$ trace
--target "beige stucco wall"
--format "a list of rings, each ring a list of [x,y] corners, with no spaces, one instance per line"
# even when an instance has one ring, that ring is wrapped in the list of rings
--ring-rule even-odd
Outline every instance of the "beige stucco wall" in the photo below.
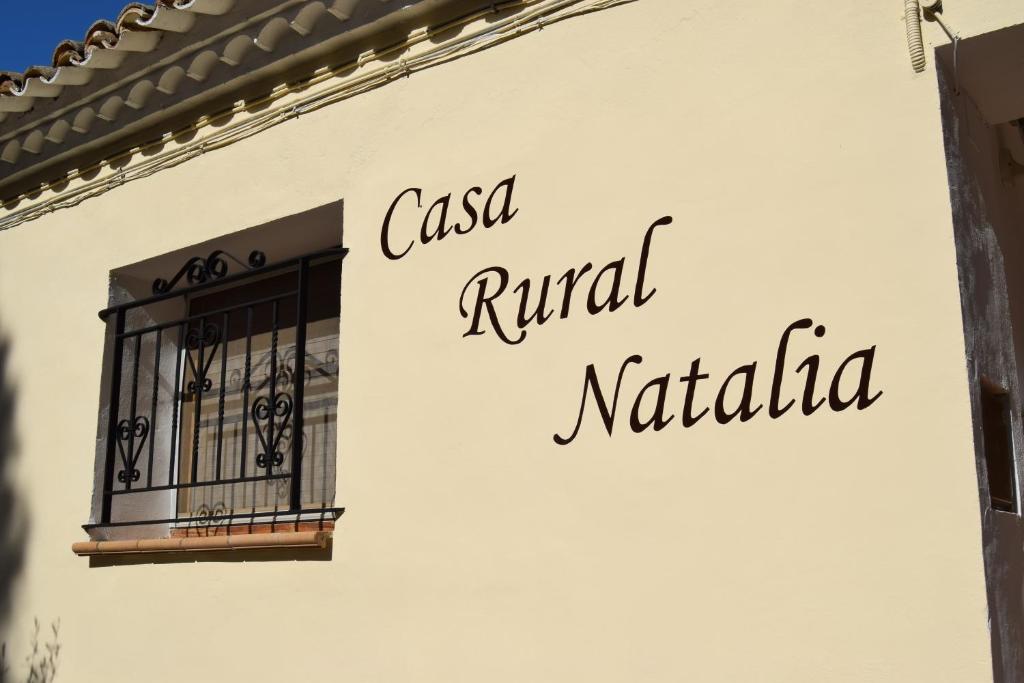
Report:
[[[21,652],[32,617],[61,620],[61,678],[77,681],[145,680],[548,681],[983,681],[992,679],[977,492],[953,242],[935,73],[910,74],[899,2],[744,4],[642,0],[558,25],[324,109],[0,235],[0,331],[12,344],[9,378],[17,393],[17,477],[31,519],[30,541],[10,629],[13,652]],[[343,280],[339,503],[344,506],[331,561],[171,564],[92,568],[69,551],[89,513],[103,329],[95,314],[106,302],[109,270],[344,197],[347,256]],[[632,434],[622,418],[609,439],[591,406],[579,439],[564,448],[551,440],[575,423],[585,366],[592,362],[608,383],[627,355],[644,356],[622,383],[627,402],[649,378],[672,372],[674,413],[682,400],[677,377],[699,356],[715,387],[738,365],[758,360],[757,400],[766,403],[777,340],[786,325],[805,316],[828,326],[826,337],[794,340],[791,359],[819,352],[825,380],[849,352],[877,346],[872,386],[885,394],[867,410],[784,416]],[[550,320],[513,348],[488,335],[466,338],[457,297],[472,273],[501,264],[516,281],[624,257],[633,270],[646,226],[665,214],[675,221],[655,234],[648,279],[659,293],[642,308]],[[423,187],[426,200],[495,182],[516,173],[513,222],[414,249],[401,261],[385,260],[378,243],[382,218],[393,197],[408,186]],[[989,2],[984,9],[956,3],[965,26],[977,33],[1021,20],[1012,2]]]

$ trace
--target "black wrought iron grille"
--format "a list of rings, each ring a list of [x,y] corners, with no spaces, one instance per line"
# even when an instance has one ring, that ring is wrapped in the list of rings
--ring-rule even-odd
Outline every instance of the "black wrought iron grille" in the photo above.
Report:
[[[290,519],[336,518],[343,510],[334,506],[341,262],[348,249],[338,247],[269,265],[261,251],[254,251],[245,263],[222,251],[190,259],[172,278],[153,281],[152,295],[99,312],[112,328],[106,406],[106,444],[99,521],[85,528],[149,524],[187,525],[275,519],[286,512]]]

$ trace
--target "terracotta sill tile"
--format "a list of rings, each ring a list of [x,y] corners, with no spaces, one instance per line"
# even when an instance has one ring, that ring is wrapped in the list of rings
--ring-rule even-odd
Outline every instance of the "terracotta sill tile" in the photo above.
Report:
[[[237,550],[268,548],[311,548],[324,549],[333,532],[324,530],[295,531],[264,533],[227,534],[195,537],[196,536],[153,539],[106,541],[85,541],[72,544],[72,551],[79,556],[112,555]]]

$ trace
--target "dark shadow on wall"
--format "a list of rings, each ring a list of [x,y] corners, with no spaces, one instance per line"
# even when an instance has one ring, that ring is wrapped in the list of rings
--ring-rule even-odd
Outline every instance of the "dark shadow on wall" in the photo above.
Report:
[[[24,658],[23,667],[25,673],[25,683],[53,683],[57,672],[61,647],[59,640],[59,620],[50,625],[45,643],[40,641],[40,622],[35,618],[30,653]],[[5,644],[0,649],[0,683],[12,683],[16,680],[21,680],[20,675],[16,677],[12,674],[12,669]]]
[[[112,567],[151,564],[185,564],[208,563],[299,562],[330,562],[333,556],[333,542],[329,540],[326,548],[290,548],[216,551],[153,553],[93,556],[88,559],[90,568]]]
[[[19,454],[19,445],[15,428],[17,391],[11,378],[9,364],[11,344],[8,338],[0,328],[0,634],[6,633],[13,603],[14,589],[24,564],[29,527],[24,503],[13,480],[13,467]]]

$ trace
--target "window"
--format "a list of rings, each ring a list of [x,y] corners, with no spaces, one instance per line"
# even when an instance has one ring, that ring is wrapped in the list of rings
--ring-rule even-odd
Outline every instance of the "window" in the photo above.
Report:
[[[1005,391],[984,381],[981,390],[981,405],[984,457],[986,466],[991,505],[993,509],[1013,512],[1017,510],[1015,471],[1012,442],[1009,397]]]
[[[189,257],[171,276],[154,278],[145,296],[132,297],[129,290],[139,288],[140,275],[125,276],[119,303],[99,313],[108,325],[94,521],[84,527],[104,538],[183,536],[195,529],[226,526],[241,532],[266,529],[266,525],[333,522],[342,510],[334,507],[335,465],[338,401],[341,262],[347,250],[338,246],[271,261],[263,251],[253,250],[244,261],[226,249],[214,249],[205,257]]]

